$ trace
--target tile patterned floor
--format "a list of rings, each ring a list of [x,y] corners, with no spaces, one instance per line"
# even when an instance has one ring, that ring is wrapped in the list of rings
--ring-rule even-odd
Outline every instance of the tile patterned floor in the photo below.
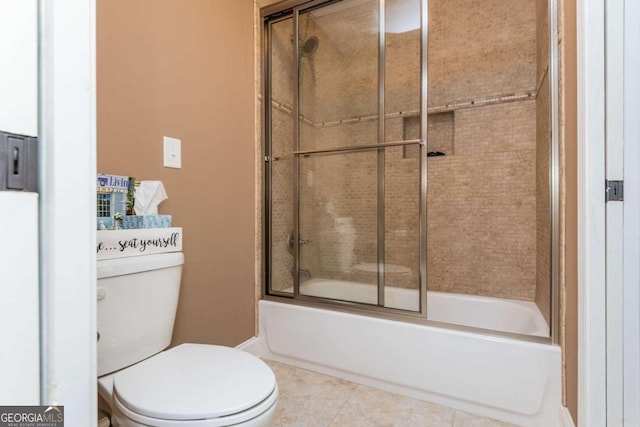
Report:
[[[272,361],[266,361],[273,370],[277,378],[280,394],[274,427],[435,427],[517,427],[512,424],[477,416],[435,404],[390,393]]]

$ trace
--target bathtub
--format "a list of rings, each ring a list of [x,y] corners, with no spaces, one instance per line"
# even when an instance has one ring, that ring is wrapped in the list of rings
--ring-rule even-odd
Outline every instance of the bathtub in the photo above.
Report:
[[[534,302],[488,297],[427,291],[427,312],[429,320],[513,333],[545,337],[549,337],[549,328],[542,314]],[[377,286],[372,284],[359,283],[327,279],[315,278],[304,282],[300,286],[301,294],[346,301],[352,301],[370,304],[377,304]],[[419,311],[419,290],[393,287],[386,286],[385,291],[385,306],[394,308],[413,311]],[[286,292],[292,292],[291,288]]]
[[[259,301],[259,336],[247,349],[259,356],[373,387],[524,426],[551,427],[562,425],[563,407],[561,403],[561,354],[558,346],[506,337],[486,335],[470,331],[385,319],[285,302],[273,299]],[[484,326],[491,328],[527,305],[516,301],[508,301],[502,315],[495,315],[496,302],[483,297],[463,297],[432,292],[428,294],[430,318],[448,322],[479,325],[477,317],[484,317]],[[342,282],[315,279],[302,284],[303,293],[317,293],[334,298],[354,298],[337,292],[365,291],[359,286],[348,287]],[[547,329],[533,321],[515,321],[504,327],[535,335],[546,335]],[[414,299],[404,299],[410,290],[389,288],[384,300],[398,306]],[[366,293],[359,293],[363,303],[365,298],[376,298]]]

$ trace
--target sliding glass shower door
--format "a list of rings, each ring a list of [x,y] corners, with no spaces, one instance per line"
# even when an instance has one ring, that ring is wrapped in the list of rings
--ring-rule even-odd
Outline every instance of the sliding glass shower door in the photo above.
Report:
[[[265,294],[297,300],[358,309],[387,317],[393,314],[414,315],[416,319],[514,334],[558,337],[560,269],[560,191],[563,174],[558,137],[557,9],[555,1],[495,0],[488,2],[450,2],[446,0],[283,0],[261,9],[264,26],[264,74]]]
[[[344,0],[306,3],[266,23],[267,85],[265,92],[266,118],[265,171],[268,190],[266,213],[268,219],[267,278],[269,293],[303,299],[321,298],[339,303],[355,303],[419,313],[424,312],[426,299],[424,234],[426,224],[421,196],[426,174],[422,85],[424,51],[420,0]]]

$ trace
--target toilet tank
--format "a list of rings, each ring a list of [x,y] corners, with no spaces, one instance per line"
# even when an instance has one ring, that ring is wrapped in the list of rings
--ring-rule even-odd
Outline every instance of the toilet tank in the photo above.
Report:
[[[177,307],[184,255],[180,252],[176,252],[97,261],[97,329],[98,377],[136,363],[163,350],[170,344]]]

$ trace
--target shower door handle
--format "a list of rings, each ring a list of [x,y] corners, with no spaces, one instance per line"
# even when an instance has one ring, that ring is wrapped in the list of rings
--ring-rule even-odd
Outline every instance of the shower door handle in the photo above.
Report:
[[[294,241],[293,233],[288,234],[287,243],[287,248],[289,253],[293,255]],[[311,243],[311,241],[310,240],[298,239],[298,244],[301,245],[305,245]]]

